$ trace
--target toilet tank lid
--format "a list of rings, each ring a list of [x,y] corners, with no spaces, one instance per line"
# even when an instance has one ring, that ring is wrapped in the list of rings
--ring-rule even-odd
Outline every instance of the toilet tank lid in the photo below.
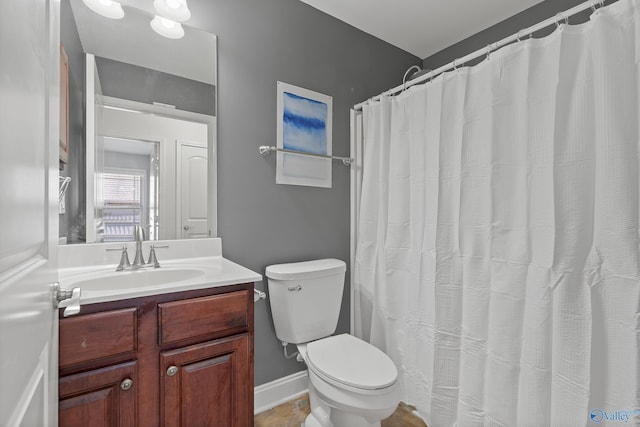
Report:
[[[321,259],[318,260],[281,264],[268,266],[265,273],[268,278],[279,280],[296,280],[322,277],[334,274],[343,273],[346,271],[346,263],[337,259]]]

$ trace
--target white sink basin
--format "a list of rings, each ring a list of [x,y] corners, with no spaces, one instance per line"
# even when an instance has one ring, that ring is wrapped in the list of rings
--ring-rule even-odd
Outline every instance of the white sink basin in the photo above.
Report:
[[[141,288],[162,286],[190,280],[195,280],[199,278],[203,278],[207,272],[205,268],[197,268],[193,267],[183,268],[175,267],[173,268],[165,268],[132,270],[116,272],[98,272],[82,274],[78,275],[74,280],[70,277],[66,285],[68,287],[80,287],[83,293],[94,291],[107,291],[114,292],[125,291],[134,288]]]
[[[143,242],[143,253],[148,254],[152,243],[167,246],[160,256],[160,268],[119,271],[115,271],[120,255],[117,251],[122,248],[122,244],[110,243],[101,243],[82,245],[64,245],[60,247],[59,283],[61,288],[68,290],[79,288],[81,294],[79,300],[80,305],[91,304],[156,295],[261,281],[261,275],[222,257],[221,239],[217,238],[197,239],[148,242]],[[60,303],[60,307],[66,307],[78,304],[77,298],[73,301],[65,300]]]
[[[73,268],[60,270],[60,288],[68,289],[81,288],[80,304],[86,304],[111,301],[150,295],[183,291],[260,280],[261,277],[247,269],[222,258],[212,259],[205,262],[176,262],[166,263],[159,268],[119,271],[115,271],[115,267]],[[60,303],[60,307],[71,305],[70,301],[66,300]]]

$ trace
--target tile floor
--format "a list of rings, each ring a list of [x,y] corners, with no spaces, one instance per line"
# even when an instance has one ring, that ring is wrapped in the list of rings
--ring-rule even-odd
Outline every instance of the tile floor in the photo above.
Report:
[[[255,416],[254,421],[254,427],[300,427],[309,412],[309,405],[308,394],[295,400],[288,402],[269,410]],[[400,403],[397,410],[388,418],[382,421],[382,427],[427,427],[425,423],[412,413],[413,407]]]

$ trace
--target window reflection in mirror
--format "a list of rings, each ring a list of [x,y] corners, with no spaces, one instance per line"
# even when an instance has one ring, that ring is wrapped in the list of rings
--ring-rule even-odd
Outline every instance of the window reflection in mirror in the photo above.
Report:
[[[149,240],[158,240],[158,215],[159,177],[160,173],[159,164],[159,142],[104,137],[104,172],[100,180],[102,184],[102,191],[97,193],[103,196],[102,220],[98,234],[102,236],[102,241],[109,242],[129,241],[133,235],[135,226],[139,225],[144,229]]]

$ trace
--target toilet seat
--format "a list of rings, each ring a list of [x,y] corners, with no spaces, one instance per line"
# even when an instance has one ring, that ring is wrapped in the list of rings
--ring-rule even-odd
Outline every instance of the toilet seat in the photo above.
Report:
[[[341,384],[363,390],[378,390],[392,386],[397,380],[398,373],[395,365],[385,353],[368,343],[349,334],[343,334],[326,338],[306,344],[306,360],[309,367],[316,375],[330,382]]]

